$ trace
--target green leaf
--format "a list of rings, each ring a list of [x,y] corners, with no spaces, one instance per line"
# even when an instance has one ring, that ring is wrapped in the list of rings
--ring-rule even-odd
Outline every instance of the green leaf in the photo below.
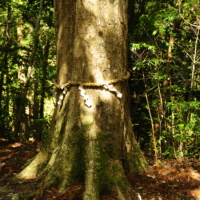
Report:
[[[153,36],[157,34],[157,30],[154,30],[152,34]]]

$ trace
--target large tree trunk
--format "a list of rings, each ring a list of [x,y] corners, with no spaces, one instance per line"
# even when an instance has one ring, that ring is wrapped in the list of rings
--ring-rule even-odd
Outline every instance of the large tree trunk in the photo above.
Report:
[[[128,199],[130,188],[125,175],[129,173],[133,174],[146,170],[148,166],[135,140],[132,127],[129,110],[127,74],[127,45],[126,41],[127,33],[127,0],[121,1],[114,0],[88,1],[60,0],[54,2],[55,7],[57,46],[57,71],[58,75],[57,86],[57,97],[58,103],[55,108],[49,139],[41,151],[29,165],[18,176],[18,178],[32,178],[38,176],[38,170],[43,164],[44,168],[40,175],[44,175],[42,186],[44,188],[52,186],[56,186],[60,192],[64,192],[68,186],[75,180],[85,180],[84,200],[94,200],[99,199],[99,192],[105,188],[108,190],[117,194],[119,199]],[[105,89],[104,84],[115,82],[114,87],[117,91]],[[71,84],[65,87],[63,85],[70,82]],[[67,90],[66,95],[61,94]]]

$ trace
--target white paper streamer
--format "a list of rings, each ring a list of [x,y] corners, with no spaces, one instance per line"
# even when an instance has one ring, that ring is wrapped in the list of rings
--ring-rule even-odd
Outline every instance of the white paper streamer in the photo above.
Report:
[[[110,91],[111,92],[115,92],[116,93],[118,98],[122,98],[122,94],[117,91],[116,88],[113,87],[113,85],[104,85],[104,88]]]
[[[84,90],[83,86],[81,85],[77,88],[80,90]]]
[[[120,98],[122,98],[122,94],[121,93],[117,93],[117,97]]]
[[[64,94],[66,94],[68,89],[66,88],[64,88],[63,93]]]
[[[87,107],[91,107],[92,105],[90,101],[88,99],[87,101],[86,99],[85,104]]]
[[[85,94],[86,92],[82,85],[79,85],[78,89],[80,90],[80,94],[83,98],[85,100],[85,104],[87,107],[91,107],[92,105],[92,103],[87,99],[89,99],[87,95]],[[117,89],[112,86],[114,85],[105,84],[104,87],[105,89],[102,91],[109,90],[110,92],[114,92],[116,93],[118,98],[122,98],[122,94],[116,90]],[[57,104],[61,105],[62,103],[63,98],[64,100],[64,95],[66,94],[68,89],[66,88],[62,88],[64,87],[60,88],[63,90],[62,94],[60,95],[59,100]]]
[[[68,89],[66,88],[62,88],[64,87],[60,88],[64,91],[62,93],[59,97],[59,102],[58,100],[57,104],[61,105],[62,103],[63,98],[64,100],[64,95],[66,94]]]
[[[86,92],[84,88],[82,88],[84,87],[80,85],[78,89],[80,90],[80,95],[83,96],[84,100],[85,100],[85,104],[87,107],[91,107],[92,105],[90,101],[88,100],[88,96],[84,93]]]

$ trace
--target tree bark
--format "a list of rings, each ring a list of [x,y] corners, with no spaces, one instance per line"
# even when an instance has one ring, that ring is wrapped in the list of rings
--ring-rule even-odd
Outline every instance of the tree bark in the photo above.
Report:
[[[0,128],[2,133],[1,137],[9,137],[9,136],[5,134],[5,116],[9,116],[9,103],[10,99],[9,94],[9,86],[8,88],[9,82],[8,66],[9,50],[11,45],[10,32],[10,28],[12,13],[12,9],[10,4],[8,2],[7,9],[7,19],[5,23],[4,36],[5,37],[4,44],[1,46],[5,49],[1,56],[0,65],[0,107],[0,121],[1,119]],[[7,86],[4,92],[3,93],[3,88],[4,84]]]
[[[57,70],[58,77],[57,83],[61,88],[57,90],[57,99],[58,103],[55,108],[49,137],[40,153],[35,158],[17,177],[25,179],[40,176],[44,177],[42,183],[42,189],[52,186],[56,186],[60,192],[64,192],[69,185],[76,180],[84,180],[85,184],[84,196],[83,200],[95,200],[99,199],[100,192],[105,189],[116,194],[118,199],[130,199],[130,187],[125,175],[141,172],[147,169],[148,165],[144,158],[134,137],[129,110],[128,89],[128,84],[124,77],[127,77],[127,0],[122,2],[115,0],[87,1],[61,0],[59,1],[54,1],[56,24]],[[111,91],[102,86],[117,78],[117,80]],[[69,82],[73,83],[68,87],[61,86]],[[37,170],[43,166],[43,169],[39,174]],[[82,82],[86,85],[80,86]]]

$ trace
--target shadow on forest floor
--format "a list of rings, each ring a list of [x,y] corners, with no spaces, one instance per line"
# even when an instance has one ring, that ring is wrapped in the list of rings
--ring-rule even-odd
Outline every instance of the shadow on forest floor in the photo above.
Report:
[[[142,200],[184,200],[191,199],[200,200],[200,164],[199,160],[192,159],[179,162],[175,160],[170,159],[162,161],[162,165],[156,166],[151,166],[150,170],[146,173],[127,177],[131,184],[132,188],[136,195],[133,199]],[[37,189],[38,184],[35,180],[30,180],[25,183],[23,182],[11,182],[14,175],[22,170],[22,166],[30,159],[40,151],[41,143],[24,144],[19,142],[10,141],[0,138],[0,200],[10,200],[14,193],[30,193]],[[36,200],[54,199],[61,200],[81,200],[82,198],[83,185],[80,183],[74,183],[65,193],[61,195],[53,188],[46,190],[45,191],[42,197],[34,198]],[[101,200],[116,200],[113,196],[106,195],[101,196]]]

